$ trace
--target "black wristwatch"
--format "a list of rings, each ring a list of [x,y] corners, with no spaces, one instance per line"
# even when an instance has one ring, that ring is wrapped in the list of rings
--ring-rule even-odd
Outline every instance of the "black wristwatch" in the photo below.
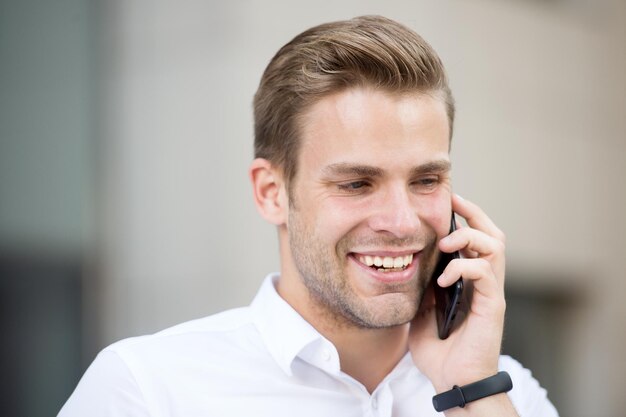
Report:
[[[463,407],[468,403],[483,398],[497,394],[510,391],[513,387],[511,378],[507,372],[501,371],[495,375],[479,381],[460,387],[456,385],[451,390],[435,395],[432,399],[435,410],[439,412],[455,407]]]

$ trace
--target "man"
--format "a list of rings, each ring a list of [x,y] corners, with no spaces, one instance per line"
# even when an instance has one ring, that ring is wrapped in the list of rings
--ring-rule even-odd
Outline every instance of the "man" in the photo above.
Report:
[[[255,159],[249,167],[255,202],[261,216],[278,227],[281,272],[268,276],[251,306],[176,326],[157,334],[118,342],[99,354],[59,416],[375,416],[436,416],[432,398],[439,393],[434,402],[449,416],[557,416],[556,412],[537,382],[513,359],[499,356],[504,320],[504,235],[478,206],[452,193],[449,152],[455,108],[441,61],[429,45],[410,29],[383,17],[363,17],[308,29],[282,48],[268,65],[255,96]],[[440,251],[448,253],[459,250],[465,258],[451,261],[436,282],[447,288],[461,276],[474,286],[471,308],[463,323],[443,341],[437,335],[431,279]],[[452,210],[469,224],[448,236]],[[506,370],[512,379],[513,389],[497,383]]]

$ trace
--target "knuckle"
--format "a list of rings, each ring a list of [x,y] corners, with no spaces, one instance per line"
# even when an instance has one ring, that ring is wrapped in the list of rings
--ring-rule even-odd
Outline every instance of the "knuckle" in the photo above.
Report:
[[[456,273],[462,269],[462,264],[463,260],[461,259],[453,259],[453,260],[449,262],[448,266],[446,268],[446,272],[452,273]]]
[[[487,272],[491,271],[491,265],[489,261],[483,258],[477,258],[478,266],[483,272]]]

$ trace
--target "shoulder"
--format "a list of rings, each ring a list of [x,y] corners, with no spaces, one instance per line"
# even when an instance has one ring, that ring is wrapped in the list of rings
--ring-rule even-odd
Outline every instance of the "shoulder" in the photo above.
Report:
[[[181,356],[189,358],[199,353],[204,357],[225,348],[232,349],[236,346],[240,349],[250,349],[259,347],[260,339],[256,328],[253,322],[249,307],[243,307],[222,312],[211,316],[182,323],[153,334],[125,339],[117,342],[105,348],[103,352],[115,353],[128,364],[136,360],[147,361],[153,358],[162,363],[170,358]]]
[[[151,335],[128,338],[112,344],[101,351],[86,372],[59,415],[63,417],[87,415],[99,416],[160,415],[158,411],[177,406],[177,400],[183,398],[187,401],[197,401],[207,396],[194,397],[193,393],[199,388],[207,392],[217,392],[224,381],[243,373],[242,369],[251,369],[255,363],[267,363],[271,358],[263,344],[248,308],[238,308],[204,318],[183,323]]]
[[[192,337],[202,335],[214,335],[225,334],[240,330],[252,324],[251,316],[249,307],[243,307],[224,311],[210,316],[184,322],[150,335],[128,338],[115,343],[107,347],[114,349],[127,346],[140,345],[146,343],[157,343],[160,341],[172,338],[177,338]]]

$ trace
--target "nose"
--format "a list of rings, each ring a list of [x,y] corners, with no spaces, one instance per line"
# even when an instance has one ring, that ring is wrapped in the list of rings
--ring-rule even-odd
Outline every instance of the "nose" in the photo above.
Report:
[[[369,220],[369,224],[372,230],[379,232],[387,232],[398,238],[405,238],[415,236],[419,229],[421,224],[418,214],[418,208],[416,202],[412,200],[409,190],[401,186],[387,189],[385,193],[381,193],[381,198],[377,199],[375,208]]]

